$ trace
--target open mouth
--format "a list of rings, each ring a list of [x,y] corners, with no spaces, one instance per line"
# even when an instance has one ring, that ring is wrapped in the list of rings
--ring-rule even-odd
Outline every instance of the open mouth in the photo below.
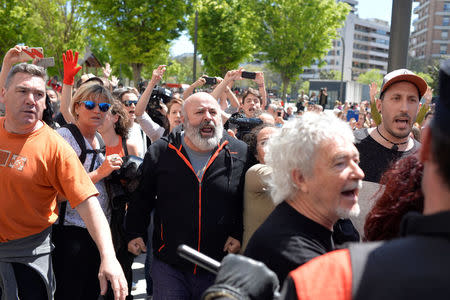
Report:
[[[208,125],[206,125],[201,127],[200,132],[203,136],[211,136],[213,135],[215,130],[214,126]]]
[[[398,126],[396,127],[402,128],[406,128],[408,126],[409,122],[409,118],[398,118],[394,119],[394,123]]]
[[[358,195],[359,190],[355,189],[353,190],[345,191],[341,192],[342,195],[346,197],[357,197]]]
[[[357,201],[359,193],[359,191],[362,187],[362,181],[357,181],[357,182],[350,184],[349,184],[343,188],[342,192],[341,190],[341,195],[352,200]]]

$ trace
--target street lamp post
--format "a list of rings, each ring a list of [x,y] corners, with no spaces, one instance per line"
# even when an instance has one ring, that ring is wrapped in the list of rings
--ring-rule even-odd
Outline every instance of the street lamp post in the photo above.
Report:
[[[339,99],[342,103],[343,99],[343,80],[344,72],[345,54],[345,43],[343,38],[342,36],[340,37],[342,44],[342,56],[341,73],[341,77],[340,88]]]
[[[411,12],[413,0],[394,0],[392,6],[391,24],[390,33],[388,65],[388,73],[397,69],[406,68],[410,30]]]
[[[198,22],[198,11],[196,11],[195,14],[195,22],[194,41],[194,48],[193,67],[193,82],[195,82],[197,78],[196,73],[197,52],[197,40]]]

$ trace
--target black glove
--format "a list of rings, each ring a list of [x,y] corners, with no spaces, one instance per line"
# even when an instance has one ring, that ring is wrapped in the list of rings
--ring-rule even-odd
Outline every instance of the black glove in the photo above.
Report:
[[[279,282],[277,277],[274,272],[267,268],[265,264],[240,255],[229,254],[222,260],[221,265],[214,284],[205,291],[202,298],[203,300],[218,299],[241,299],[246,300],[250,299],[267,300],[273,300],[275,291],[279,289]]]

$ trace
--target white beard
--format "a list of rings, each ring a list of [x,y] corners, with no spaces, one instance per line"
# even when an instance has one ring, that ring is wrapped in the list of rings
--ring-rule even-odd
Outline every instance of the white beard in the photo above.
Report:
[[[340,207],[336,209],[336,212],[339,218],[347,219],[351,217],[357,217],[360,213],[360,207],[358,203],[357,203],[350,209],[345,209]]]
[[[209,151],[214,149],[220,142],[222,138],[223,134],[223,127],[222,122],[218,122],[218,125],[214,126],[214,136],[207,138],[202,137],[200,130],[201,130],[202,126],[207,125],[203,122],[198,126],[192,126],[187,119],[184,125],[185,129],[185,134],[192,143],[198,148],[202,151]],[[212,125],[212,121],[208,124],[208,125]]]

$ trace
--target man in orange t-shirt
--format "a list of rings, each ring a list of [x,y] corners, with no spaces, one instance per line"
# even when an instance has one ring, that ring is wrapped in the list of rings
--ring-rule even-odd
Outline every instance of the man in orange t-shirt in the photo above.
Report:
[[[58,193],[69,199],[70,204],[79,212],[99,250],[101,261],[99,276],[102,294],[106,292],[107,280],[110,280],[116,299],[124,299],[127,294],[127,284],[113,248],[109,226],[96,197],[98,193],[73,150],[61,137],[41,121],[43,111],[45,107],[45,69],[33,65],[23,63],[13,67],[6,78],[0,78],[0,82],[6,82],[0,93],[0,102],[5,104],[6,116],[0,120],[0,288],[7,299],[52,299],[54,290],[50,253],[52,247],[50,241],[51,226],[57,218],[56,210],[57,204],[56,197]],[[17,47],[8,51],[2,67],[8,69],[12,66],[5,66],[5,62],[18,62],[21,48]]]

